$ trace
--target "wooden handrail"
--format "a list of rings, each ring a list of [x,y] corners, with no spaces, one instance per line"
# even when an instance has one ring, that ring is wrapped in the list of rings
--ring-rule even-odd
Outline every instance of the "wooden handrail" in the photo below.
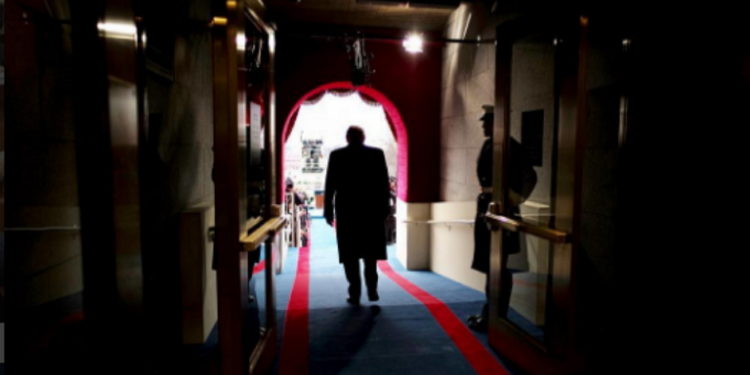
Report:
[[[287,224],[287,218],[283,216],[268,219],[259,227],[251,233],[241,236],[240,241],[243,245],[243,249],[246,251],[253,251],[257,250],[261,243],[266,240],[269,236],[273,236],[282,228]]]
[[[412,220],[406,219],[404,220],[400,220],[401,223],[414,224],[428,224],[432,225],[439,224],[444,224],[448,225],[453,224],[459,224],[474,225],[474,219],[452,219],[430,220]]]
[[[488,213],[484,215],[488,219],[500,225],[503,229],[515,232],[523,232],[557,243],[568,243],[571,239],[568,233],[538,225],[528,223],[510,218],[506,216],[496,214]]]

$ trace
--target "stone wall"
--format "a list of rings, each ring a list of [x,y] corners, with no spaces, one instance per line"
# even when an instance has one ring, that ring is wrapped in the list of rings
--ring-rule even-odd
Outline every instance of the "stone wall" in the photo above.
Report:
[[[484,138],[479,118],[483,112],[482,105],[494,103],[495,77],[494,69],[495,53],[494,43],[477,44],[459,43],[447,43],[443,51],[440,174],[440,201],[465,201],[474,200],[479,192],[479,186],[476,175],[476,163]],[[487,10],[480,4],[463,3],[450,17],[446,26],[445,37],[451,39],[494,39],[494,25],[488,25]]]

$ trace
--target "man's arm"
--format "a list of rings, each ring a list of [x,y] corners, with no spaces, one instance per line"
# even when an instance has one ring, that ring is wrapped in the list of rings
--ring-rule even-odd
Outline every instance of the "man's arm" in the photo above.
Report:
[[[326,172],[324,199],[324,216],[326,221],[329,225],[333,225],[334,213],[333,201],[336,188],[335,164],[334,159],[335,154],[333,151],[330,155]]]

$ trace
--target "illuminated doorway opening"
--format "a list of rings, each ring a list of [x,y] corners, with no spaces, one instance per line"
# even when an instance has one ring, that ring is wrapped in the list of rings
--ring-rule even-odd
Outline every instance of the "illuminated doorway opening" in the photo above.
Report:
[[[366,136],[365,144],[383,149],[390,176],[395,181],[397,168],[397,143],[388,123],[383,107],[377,102],[365,99],[357,92],[352,91],[341,93],[329,91],[313,101],[303,103],[299,110],[295,124],[284,147],[286,182],[292,181],[296,191],[305,195],[309,206],[316,210],[322,209],[322,192],[324,188],[325,171],[330,153],[334,149],[346,146],[345,133],[349,126],[356,125],[364,129]]]
[[[312,234],[305,231],[307,227],[305,219],[322,217],[326,169],[331,151],[346,146],[345,133],[349,126],[356,125],[362,127],[366,136],[365,144],[382,149],[385,155],[392,189],[392,214],[388,221],[389,243],[395,243],[395,211],[398,182],[397,176],[404,171],[399,170],[399,145],[391,116],[380,102],[354,88],[341,87],[322,90],[305,98],[299,104],[284,132],[285,140],[283,147],[283,165],[284,177],[283,184],[287,189],[285,200],[287,213],[293,217],[301,215],[302,222],[298,227],[293,219],[288,245],[294,247],[304,246]]]

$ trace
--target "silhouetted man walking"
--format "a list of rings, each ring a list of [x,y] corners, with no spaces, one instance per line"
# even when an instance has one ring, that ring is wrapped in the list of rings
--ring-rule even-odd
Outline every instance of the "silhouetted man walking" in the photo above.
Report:
[[[334,150],[330,156],[326,174],[324,215],[329,225],[333,225],[334,217],[338,244],[339,260],[344,266],[346,276],[349,283],[347,302],[355,305],[359,303],[361,292],[361,282],[359,266],[359,259],[364,260],[364,273],[370,301],[378,301],[376,261],[387,259],[385,221],[389,213],[389,184],[387,168],[383,150],[364,145],[365,135],[361,127],[351,126],[347,131],[346,135],[348,146]]]

